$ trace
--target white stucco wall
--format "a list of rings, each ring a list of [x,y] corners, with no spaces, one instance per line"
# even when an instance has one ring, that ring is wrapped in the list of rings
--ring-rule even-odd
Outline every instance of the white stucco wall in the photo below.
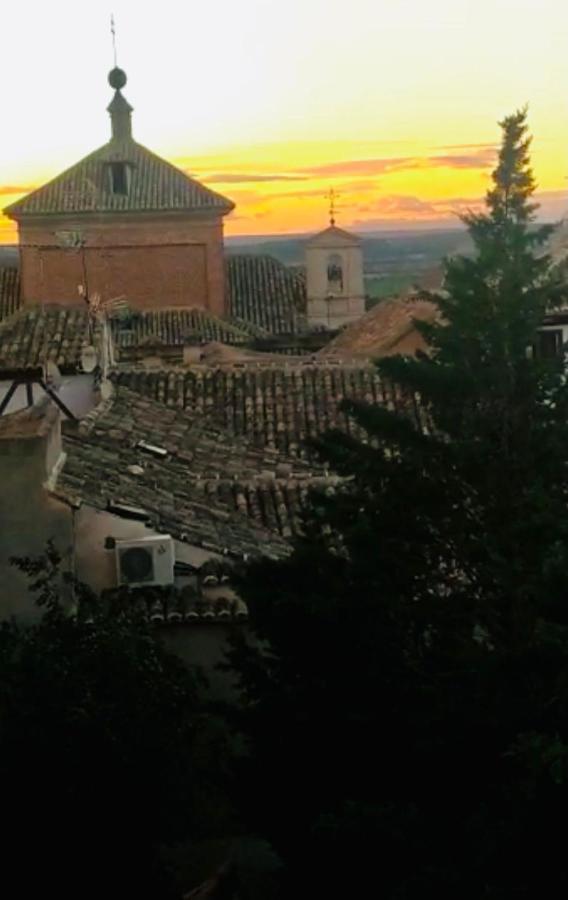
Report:
[[[78,578],[97,592],[117,586],[115,555],[115,550],[105,548],[105,539],[110,536],[116,540],[128,540],[155,535],[155,531],[149,528],[142,522],[122,518],[114,514],[83,505],[74,514],[74,536],[76,573]],[[174,539],[175,559],[199,567],[207,560],[216,557],[210,552]]]
[[[77,577],[97,592],[116,586],[115,550],[104,548],[105,538],[112,537],[118,540],[133,539],[150,536],[156,533],[140,522],[123,519],[113,514],[84,506],[74,512],[75,569]],[[225,661],[228,635],[233,625],[225,622],[202,619],[196,622],[158,625],[158,633],[165,646],[187,663],[200,667],[208,682],[203,689],[209,697],[222,699],[232,695],[236,688],[234,676],[218,669],[219,664]],[[222,558],[200,548],[174,540],[175,560],[186,562],[198,567],[208,560]],[[220,597],[231,599],[237,596],[227,583],[202,588],[202,596],[210,602]],[[196,584],[195,576],[176,576],[175,583],[180,589],[186,584]]]
[[[357,245],[346,246],[330,241],[328,246],[306,246],[307,308],[308,325],[316,325],[337,328],[356,320],[364,314],[365,310],[363,268],[363,259],[361,247]],[[328,278],[328,266],[330,261],[340,261],[343,278],[342,290],[338,290],[335,286],[331,287]]]

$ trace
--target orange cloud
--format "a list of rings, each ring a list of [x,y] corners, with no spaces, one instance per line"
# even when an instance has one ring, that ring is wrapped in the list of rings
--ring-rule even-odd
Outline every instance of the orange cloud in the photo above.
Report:
[[[210,184],[228,184],[251,183],[257,182],[261,183],[268,182],[285,182],[304,181],[308,179],[308,175],[290,174],[264,174],[228,173],[214,173],[216,174],[204,176],[203,180]]]
[[[389,195],[378,199],[371,204],[361,204],[356,211],[365,214],[363,218],[356,218],[349,225],[355,229],[386,228],[405,228],[418,225],[424,227],[455,227],[460,225],[459,219],[464,213],[481,211],[484,206],[484,199],[480,197],[458,197],[439,200],[424,201],[414,195]],[[369,213],[379,213],[379,216],[368,216]]]
[[[0,196],[5,195],[21,194],[25,194],[30,192],[36,188],[32,186],[4,185],[0,185]]]
[[[436,208],[434,204],[423,201],[419,198],[414,196],[396,195],[382,197],[377,201],[370,204],[362,204],[357,207],[358,212],[380,212],[386,215],[393,214],[410,213],[414,216],[427,214],[429,215],[436,214]]]
[[[322,203],[325,198],[325,190],[322,186],[317,188],[311,188],[306,190],[288,191],[271,194],[268,198],[270,201],[286,199],[297,199],[299,200],[307,198],[322,198]]]
[[[374,191],[378,190],[380,183],[378,179],[370,180],[366,180],[362,178],[359,178],[351,181],[338,183],[337,188],[337,196],[341,196],[341,194],[354,193],[359,193],[369,191]]]
[[[450,154],[419,157],[413,156],[340,161],[302,168],[295,171],[321,177],[335,177],[339,175],[370,175],[385,174],[407,170],[430,168],[471,169],[483,169],[491,167],[495,161],[496,153],[495,148],[485,146],[471,153],[458,155]]]

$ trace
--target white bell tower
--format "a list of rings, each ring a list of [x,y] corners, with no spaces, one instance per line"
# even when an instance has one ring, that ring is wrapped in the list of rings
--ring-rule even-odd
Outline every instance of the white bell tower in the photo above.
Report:
[[[365,312],[362,247],[360,238],[336,226],[335,221],[335,194],[332,189],[329,194],[330,206],[330,226],[307,241],[305,252],[307,277],[307,323],[309,328],[320,327],[336,329],[360,318]]]

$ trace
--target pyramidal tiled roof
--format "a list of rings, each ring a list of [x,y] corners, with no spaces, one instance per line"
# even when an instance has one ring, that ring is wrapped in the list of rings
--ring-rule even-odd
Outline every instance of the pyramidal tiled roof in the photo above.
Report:
[[[16,219],[25,216],[112,212],[177,211],[216,211],[221,215],[228,213],[235,206],[230,200],[202,185],[134,140],[132,136],[131,118],[132,108],[120,90],[127,82],[126,73],[115,67],[108,75],[109,85],[116,90],[107,110],[110,114],[112,136],[110,141],[46,184],[5,209],[7,215]],[[127,168],[119,175],[109,167],[114,163],[124,163]],[[112,189],[115,175],[120,183],[120,189]]]
[[[165,211],[217,211],[221,214],[227,213],[235,206],[230,200],[207,188],[129,137],[121,139],[114,138],[51,181],[5,209],[6,215],[17,219],[22,216],[48,215],[65,213]],[[131,173],[129,190],[127,194],[112,193],[108,163],[123,162],[129,164]]]

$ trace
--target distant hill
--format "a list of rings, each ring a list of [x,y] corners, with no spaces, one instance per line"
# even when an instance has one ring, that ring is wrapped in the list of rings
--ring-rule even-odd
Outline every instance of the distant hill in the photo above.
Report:
[[[365,273],[369,275],[387,275],[419,272],[434,267],[446,255],[471,252],[472,246],[466,230],[457,228],[448,230],[385,231],[361,233]],[[225,245],[228,252],[234,254],[271,255],[287,266],[304,264],[304,244],[311,235],[305,234],[290,235],[275,235],[244,237],[225,237]],[[0,266],[15,265],[18,259],[17,245],[0,245]]]
[[[472,246],[467,231],[458,228],[447,230],[426,230],[361,233],[365,272],[369,274],[376,273],[409,271],[413,272],[431,268],[445,256],[454,254],[471,252]],[[305,234],[279,236],[226,238],[226,245],[229,253],[269,254],[287,265],[301,265],[304,261],[304,245],[309,236]]]

